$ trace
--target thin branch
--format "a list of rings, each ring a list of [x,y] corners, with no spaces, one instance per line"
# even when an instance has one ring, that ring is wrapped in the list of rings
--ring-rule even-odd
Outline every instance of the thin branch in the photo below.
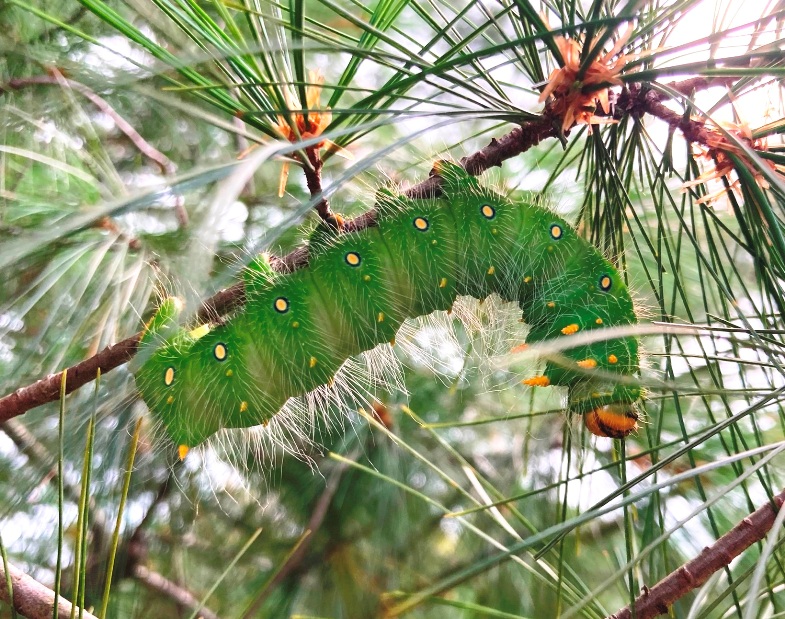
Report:
[[[198,611],[198,616],[202,619],[219,619],[218,615],[209,609],[200,605],[200,601],[187,590],[166,578],[160,574],[149,569],[141,565],[136,565],[133,569],[133,576],[140,582],[149,588],[162,594],[188,609]]]
[[[461,160],[461,164],[471,175],[479,175],[492,167],[500,166],[502,162],[526,151],[548,137],[556,137],[561,122],[547,105],[539,118],[525,122],[502,138],[492,140],[485,148]],[[682,130],[688,139],[703,143],[709,137],[702,121],[687,119],[660,103],[668,97],[639,87],[633,87],[618,96],[616,113],[651,114]],[[70,393],[93,380],[98,369],[105,373],[129,361],[136,354],[142,331],[99,352],[92,357],[68,369],[66,393]],[[48,402],[56,401],[59,397],[61,373],[56,373],[24,387],[0,399],[0,423]],[[197,315],[197,320],[208,321],[226,314],[242,306],[245,300],[243,284],[239,283],[221,291],[205,302]],[[271,257],[272,267],[278,272],[287,273],[306,266],[308,262],[308,248],[302,245],[283,257]],[[429,178],[404,192],[407,197],[414,199],[434,198],[441,195],[441,178],[432,174]],[[359,231],[376,225],[376,210],[372,209],[345,223],[343,229],[346,233]],[[680,91],[687,86],[691,90],[717,85],[720,81],[698,78],[670,85],[674,89]]]
[[[296,571],[306,557],[307,550],[314,539],[314,534],[322,525],[339,486],[344,473],[348,467],[348,463],[341,463],[334,471],[326,487],[317,501],[305,529],[309,534],[289,557],[273,577],[258,594],[252,604],[244,614],[243,619],[256,616],[263,602],[271,592],[291,574]],[[356,454],[349,458],[354,461],[357,456]]]
[[[771,528],[779,511],[785,502],[785,489],[780,494],[745,518],[710,547],[705,548],[696,558],[681,566],[650,589],[645,587],[642,593],[635,601],[635,619],[647,619],[668,613],[669,607],[686,594],[702,585],[716,572],[727,567],[731,561],[752,545],[762,540]],[[632,619],[633,615],[629,606],[610,616],[607,619]]]
[[[52,619],[54,612],[54,592],[9,563],[8,570],[11,579],[14,609],[29,619]],[[0,563],[0,599],[10,604],[11,598],[6,583],[6,574],[2,560]],[[73,605],[63,597],[59,597],[58,602],[57,616],[61,619],[70,619]],[[84,609],[80,611],[77,606],[76,616],[85,619],[97,619],[94,615]]]
[[[98,110],[111,118],[118,130],[126,136],[143,155],[155,163],[164,175],[173,176],[176,171],[176,166],[168,157],[145,140],[137,130],[104,99],[84,84],[65,77],[55,69],[51,69],[51,75],[31,76],[23,78],[13,78],[0,87],[0,94],[8,90],[18,90],[37,85],[57,85],[77,92],[90,101]],[[175,202],[175,210],[178,221],[182,228],[188,224],[187,212],[184,210],[182,196]]]

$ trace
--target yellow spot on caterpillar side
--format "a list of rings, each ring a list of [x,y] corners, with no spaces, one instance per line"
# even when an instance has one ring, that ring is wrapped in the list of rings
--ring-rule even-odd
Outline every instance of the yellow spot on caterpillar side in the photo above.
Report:
[[[291,327],[294,329],[295,329],[299,328],[300,324],[299,321],[294,321],[291,323]]]
[[[248,404],[246,401],[242,401],[239,408],[240,412],[243,413],[247,411],[248,409]]]
[[[171,386],[174,380],[175,375],[175,371],[173,367],[168,367],[165,372],[164,381],[166,386]]]
[[[611,353],[608,357],[608,361],[610,364],[614,364],[618,363],[618,359],[616,355],[612,354]]]
[[[345,260],[348,265],[354,267],[358,266],[362,262],[359,254],[355,252],[348,252],[345,256]]]
[[[229,377],[233,376],[233,370],[229,369],[225,372],[225,376]]]
[[[486,204],[481,207],[481,211],[482,215],[488,219],[494,218],[496,213],[494,208],[491,206]]]
[[[171,405],[174,401],[174,397],[170,395],[167,399],[166,402]]]
[[[365,276],[364,274],[363,280],[367,282],[371,281],[371,276],[366,274]]]
[[[210,324],[204,324],[190,331],[189,335],[194,339],[198,339],[210,332]]]
[[[554,308],[556,305],[556,303],[552,301],[548,302],[547,301],[546,306],[549,308]]]
[[[178,454],[180,461],[183,461],[187,455],[190,449],[187,445],[182,444],[178,446]]]
[[[545,375],[540,375],[527,379],[521,380],[522,384],[530,386],[539,387],[546,387],[550,385],[550,381]]]
[[[309,367],[312,368],[314,368],[317,364],[317,358],[312,356],[310,359],[309,363]]]
[[[487,271],[488,276],[489,275],[493,275],[495,272],[495,267],[491,265]]]
[[[431,244],[433,245],[437,245],[438,243],[439,242],[435,239],[433,240],[432,240]]]
[[[580,328],[578,324],[573,323],[561,329],[561,333],[565,335],[570,335],[575,333],[579,331]]]
[[[226,359],[227,355],[227,351],[225,346],[222,342],[215,345],[213,352],[215,357],[218,361],[222,361]]]
[[[379,312],[377,316],[377,322],[381,323],[382,322],[384,321],[385,317],[384,313],[383,312]]]
[[[395,347],[396,341],[394,337],[393,337],[389,342],[391,346]]]
[[[274,302],[274,309],[280,313],[284,313],[288,311],[289,307],[289,303],[287,299],[283,297],[278,297]]]
[[[595,323],[599,325],[603,324],[603,319],[601,318],[597,318],[595,322]]]
[[[421,231],[425,231],[429,228],[429,224],[428,220],[422,217],[418,217],[413,220],[413,224],[416,229]]]
[[[493,227],[491,231],[493,235],[497,235],[498,233],[498,229]]]
[[[439,288],[445,288],[447,284],[447,278],[442,278],[439,285]]]
[[[528,344],[525,343],[514,346],[509,352],[513,354],[517,353],[522,352],[528,349],[529,348]]]
[[[577,366],[587,369],[592,369],[597,367],[597,361],[593,359],[589,358],[577,362]]]
[[[530,276],[525,276],[523,280],[524,283],[531,283],[532,279],[532,277]]]
[[[603,275],[605,276],[602,276],[599,283],[602,290],[605,291],[609,290],[611,288],[612,282],[611,278],[607,275]]]
[[[557,240],[561,238],[563,232],[562,228],[558,225],[557,224],[553,224],[550,229],[550,233],[553,239]]]
[[[552,245],[548,245],[547,250],[547,251],[552,252],[554,251],[554,246]]]

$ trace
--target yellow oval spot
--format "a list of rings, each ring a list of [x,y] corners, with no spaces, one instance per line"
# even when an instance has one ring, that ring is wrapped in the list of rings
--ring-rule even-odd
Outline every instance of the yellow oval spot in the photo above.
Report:
[[[573,323],[561,329],[561,333],[565,335],[570,335],[575,333],[579,331],[580,328],[578,324]]]
[[[222,361],[226,360],[227,354],[226,346],[222,343],[217,343],[214,348],[214,355],[217,360]]]
[[[316,357],[311,356],[309,363],[309,367],[312,368],[313,368],[317,365],[317,361]]]
[[[233,375],[233,371],[230,369],[229,369],[225,372],[225,376],[230,377],[234,376]]]
[[[284,313],[288,311],[289,307],[289,303],[287,299],[283,297],[278,297],[274,302],[274,309],[280,313]]]
[[[371,281],[371,276],[366,274],[365,276],[364,274],[363,280],[367,282]]]
[[[171,386],[173,383],[175,375],[175,371],[173,367],[168,367],[165,372],[164,381],[166,386]]]
[[[497,228],[493,228],[491,231],[493,235],[497,235],[498,234],[498,230]]]
[[[421,231],[425,231],[429,228],[429,224],[428,220],[422,217],[417,217],[413,220],[413,224],[416,229]]]
[[[600,287],[605,291],[609,290],[611,288],[612,282],[611,278],[606,275],[600,278]]]
[[[577,365],[585,369],[592,369],[597,367],[597,361],[593,359],[589,358],[590,359],[585,359],[577,362]]]
[[[523,280],[524,283],[531,283],[532,279],[532,277],[530,276],[525,276]]]
[[[436,239],[432,240],[431,244],[433,245],[437,245],[437,243],[438,243]]]
[[[248,410],[248,404],[246,401],[242,401],[239,409],[242,414]]]
[[[178,446],[178,454],[180,461],[184,460],[188,453],[190,449],[187,445],[182,444]]]
[[[603,319],[601,318],[597,318],[595,322],[595,323],[599,325],[603,324]]]
[[[294,329],[295,329],[299,328],[300,324],[299,321],[294,321],[291,323],[291,327]]]
[[[486,204],[481,207],[481,212],[484,217],[488,219],[493,219],[496,213],[495,209],[491,206]]]
[[[172,404],[174,401],[174,397],[170,395],[166,400],[167,404]]]
[[[358,266],[362,262],[359,254],[355,252],[348,252],[345,256],[345,260],[348,265],[354,267]]]
[[[553,239],[557,240],[561,238],[563,234],[563,230],[562,229],[559,225],[555,224],[553,225],[552,225],[550,229],[550,233]]]
[[[554,251],[554,247],[553,245],[549,245],[547,248],[548,253],[549,252],[553,252]]]
[[[210,324],[204,324],[190,331],[189,335],[194,339],[198,339],[210,332]]]
[[[384,321],[385,316],[383,312],[379,312],[377,316],[377,322],[381,323],[382,322]]]
[[[545,375],[540,375],[527,379],[521,380],[522,384],[529,386],[542,387],[546,387],[550,385],[550,381]]]
[[[551,301],[547,303],[546,302],[546,306],[550,308],[554,308],[556,305],[556,303],[552,301]]]
[[[493,275],[495,272],[495,267],[491,265],[487,271],[488,276],[489,275]]]
[[[447,284],[447,278],[442,278],[439,285],[439,288],[445,288]]]
[[[618,359],[616,355],[612,354],[611,353],[608,357],[608,361],[610,364],[614,364],[618,363]]]

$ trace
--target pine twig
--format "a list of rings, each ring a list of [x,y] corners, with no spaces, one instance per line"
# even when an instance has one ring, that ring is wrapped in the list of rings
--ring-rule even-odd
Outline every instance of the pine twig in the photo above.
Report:
[[[764,538],[773,525],[778,512],[785,502],[785,488],[783,491],[743,520],[719,539],[710,547],[706,547],[697,557],[683,565],[664,578],[652,588],[644,587],[642,594],[635,601],[635,619],[650,619],[662,614],[667,614],[671,605],[688,593],[704,584],[715,572],[728,566],[732,560],[748,548]],[[633,615],[629,606],[606,619],[632,619]]]
[[[11,578],[14,608],[21,614],[29,619],[52,619],[54,612],[54,592],[17,568],[8,564],[8,574]],[[57,618],[62,619],[70,619],[73,605],[63,597],[59,597],[57,607]],[[6,574],[2,560],[0,563],[0,599],[10,604],[11,598],[6,583]],[[76,616],[85,619],[97,619],[94,615],[83,609],[77,609]]]
[[[160,574],[141,565],[135,565],[132,572],[134,577],[141,583],[151,589],[160,593],[173,600],[179,604],[191,610],[198,610],[198,616],[202,619],[219,619],[218,615],[209,609],[203,606],[199,606],[200,601],[187,590],[166,578]]]
[[[461,164],[471,175],[479,175],[492,167],[500,166],[503,161],[526,151],[548,137],[557,137],[560,123],[546,104],[542,116],[524,123],[501,138],[492,140],[485,148],[461,160]],[[684,118],[661,103],[666,97],[640,87],[632,87],[618,98],[617,109],[624,113],[651,114],[681,129],[688,139],[703,143],[708,137],[702,122]],[[70,393],[93,380],[99,367],[103,374],[129,361],[136,354],[142,331],[104,349],[88,359],[68,369],[66,393]],[[46,377],[30,385],[22,387],[0,399],[0,423],[59,398],[61,372]],[[243,284],[239,283],[221,291],[205,302],[197,315],[197,320],[210,320],[234,310],[243,305],[245,299]],[[277,272],[288,273],[308,264],[308,251],[306,246],[302,246],[282,257],[271,257],[272,266]],[[433,175],[403,193],[411,199],[433,198],[441,195],[441,178]],[[360,231],[376,224],[376,211],[372,209],[345,223],[343,229],[346,233]],[[698,78],[670,85],[674,89],[680,91],[687,85],[690,91],[715,85],[720,81]]]
[[[57,69],[52,69],[50,75],[43,75],[12,79],[0,86],[0,94],[7,90],[20,90],[31,86],[42,85],[57,85],[77,92],[87,99],[100,111],[112,119],[117,129],[125,135],[143,155],[156,164],[164,175],[173,176],[176,171],[176,166],[168,157],[145,140],[134,127],[105,100],[86,85],[65,77]],[[175,211],[178,222],[182,228],[188,224],[188,217],[183,205],[183,198],[179,195],[175,202]]]

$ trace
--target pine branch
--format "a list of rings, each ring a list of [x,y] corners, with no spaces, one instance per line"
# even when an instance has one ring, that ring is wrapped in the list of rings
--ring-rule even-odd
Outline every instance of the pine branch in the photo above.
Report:
[[[134,577],[140,582],[149,588],[160,593],[173,600],[180,605],[193,611],[198,611],[198,616],[204,619],[219,619],[218,615],[209,609],[200,605],[199,600],[195,597],[187,590],[166,578],[160,574],[149,569],[141,565],[135,565],[132,572]]]
[[[470,174],[478,176],[492,167],[500,167],[503,162],[526,151],[549,137],[558,137],[561,119],[556,116],[550,106],[546,105],[541,117],[523,123],[502,138],[494,138],[485,148],[459,161]],[[618,97],[614,114],[650,114],[683,131],[687,139],[707,145],[708,133],[703,122],[684,117],[663,105],[666,96],[639,86],[633,86]],[[129,361],[136,354],[142,331],[104,349],[88,359],[68,369],[66,393],[70,393],[93,380],[98,370],[103,374]],[[61,373],[47,376],[0,399],[0,423],[59,398]],[[241,307],[245,301],[243,284],[239,283],[221,291],[204,302],[196,317],[198,321],[209,321]],[[308,264],[308,247],[302,246],[282,257],[271,256],[271,265],[279,273],[289,273]],[[435,198],[441,195],[441,178],[432,173],[426,180],[408,189],[404,194],[411,199]],[[728,82],[728,78],[715,79],[695,78],[669,85],[674,90],[681,92],[692,91]],[[361,231],[376,224],[376,211],[372,209],[344,224],[342,228],[346,233]]]
[[[785,502],[785,489],[781,493],[740,522],[711,546],[706,548],[694,559],[675,570],[650,589],[645,587],[642,593],[635,601],[635,609],[634,616],[629,606],[610,616],[606,619],[649,619],[668,612],[671,605],[688,593],[704,584],[715,572],[728,566],[731,561],[752,545],[762,540],[772,527],[778,512]]]
[[[54,615],[54,592],[12,565],[8,564],[8,575],[6,572],[2,561],[0,561],[0,599],[10,604],[13,597],[13,607],[20,613],[29,619],[51,619]],[[57,618],[62,619],[70,619],[72,615],[72,604],[63,597],[59,597],[57,607]],[[83,609],[76,608],[76,616],[85,619],[97,619],[94,615]],[[7,575],[10,577],[12,585],[12,597],[9,593],[6,582]]]

